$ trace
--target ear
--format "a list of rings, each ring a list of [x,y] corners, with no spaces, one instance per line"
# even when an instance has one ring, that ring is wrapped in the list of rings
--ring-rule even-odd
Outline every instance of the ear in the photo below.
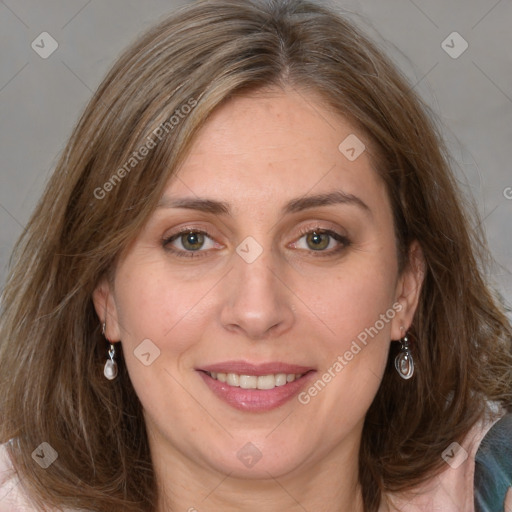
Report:
[[[418,305],[426,267],[424,256],[420,245],[417,241],[413,241],[410,245],[407,264],[398,279],[396,290],[396,302],[400,303],[401,309],[397,313],[392,322],[391,335],[393,340],[398,340],[402,338],[410,327],[412,323],[415,312]]]
[[[120,341],[120,331],[119,327],[118,314],[113,291],[113,287],[109,282],[106,276],[101,280],[93,291],[92,298],[96,312],[101,324],[105,323],[105,338],[111,342]]]

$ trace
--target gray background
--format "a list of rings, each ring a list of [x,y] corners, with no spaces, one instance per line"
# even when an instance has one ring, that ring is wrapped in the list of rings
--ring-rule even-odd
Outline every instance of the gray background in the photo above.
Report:
[[[332,0],[331,4],[348,11],[350,17],[365,29],[399,65],[440,119],[453,155],[455,170],[465,191],[474,196],[496,265],[488,279],[512,304],[512,187],[512,33],[512,0],[364,0]],[[170,0],[129,1],[113,0],[0,0],[0,144],[1,164],[0,187],[0,286],[4,285],[9,256],[15,241],[22,231],[80,113],[121,50],[147,28],[186,1]],[[48,32],[58,43],[58,49],[46,59],[41,58],[30,45],[43,32]],[[440,45],[455,30],[468,42],[468,49],[454,60]],[[447,40],[456,52],[461,47],[458,41]]]

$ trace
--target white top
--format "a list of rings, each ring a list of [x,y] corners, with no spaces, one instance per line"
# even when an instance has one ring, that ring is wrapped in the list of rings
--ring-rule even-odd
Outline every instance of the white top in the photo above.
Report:
[[[391,502],[395,505],[397,510],[401,512],[474,512],[474,491],[475,457],[481,442],[489,430],[502,416],[504,412],[495,412],[477,422],[467,435],[461,445],[454,443],[450,444],[440,455],[446,462],[446,469],[441,473],[415,489],[406,495],[391,498]],[[383,503],[378,512],[388,512],[388,508]]]
[[[19,479],[13,473],[13,469],[5,445],[0,445],[0,512],[34,512],[35,508],[26,498],[20,486]]]

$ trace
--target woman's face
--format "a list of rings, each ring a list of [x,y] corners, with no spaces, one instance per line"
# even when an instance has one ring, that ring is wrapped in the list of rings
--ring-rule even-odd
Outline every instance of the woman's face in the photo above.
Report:
[[[385,186],[373,168],[361,134],[310,94],[277,90],[235,98],[218,109],[203,128],[176,176],[168,183],[160,205],[117,266],[112,287],[103,281],[93,296],[101,319],[107,306],[107,336],[113,340],[121,340],[129,374],[143,407],[153,455],[190,469],[199,467],[245,477],[269,477],[315,470],[322,461],[335,460],[340,465],[356,458],[363,420],[381,382],[391,340],[401,338],[411,322],[419,289],[419,273],[408,270],[399,275],[392,213]]]

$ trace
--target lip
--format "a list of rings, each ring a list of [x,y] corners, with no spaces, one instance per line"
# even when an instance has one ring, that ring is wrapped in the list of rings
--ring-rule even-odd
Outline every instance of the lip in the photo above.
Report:
[[[248,412],[263,412],[275,409],[285,404],[298,394],[301,390],[309,384],[316,372],[313,368],[304,366],[277,362],[254,364],[243,361],[230,361],[201,367],[196,370],[210,390],[221,400],[236,409]],[[205,372],[238,373],[258,376],[279,373],[286,373],[305,374],[299,378],[282,386],[277,386],[270,390],[246,389],[230,386],[213,378]]]

